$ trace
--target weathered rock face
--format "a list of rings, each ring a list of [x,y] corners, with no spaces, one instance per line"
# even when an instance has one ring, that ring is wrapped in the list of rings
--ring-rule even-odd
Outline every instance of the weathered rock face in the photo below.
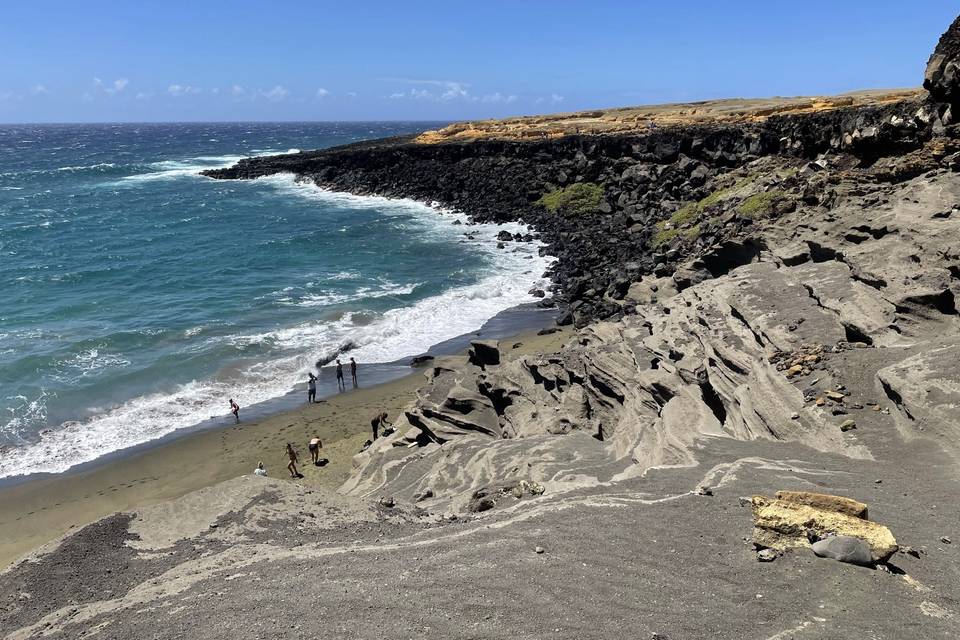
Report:
[[[672,277],[642,277],[615,304],[635,307],[619,321],[591,323],[558,353],[491,360],[475,355],[435,367],[418,401],[407,412],[399,432],[357,457],[358,472],[345,489],[362,495],[387,493],[410,499],[430,489],[429,508],[464,510],[483,493],[484,509],[500,508],[492,488],[536,480],[552,493],[634,477],[655,467],[696,465],[700,448],[719,439],[798,444],[831,455],[866,461],[873,455],[859,434],[873,431],[882,399],[905,438],[917,438],[919,428],[954,448],[960,371],[955,364],[960,325],[957,309],[960,230],[952,216],[960,196],[960,178],[946,167],[935,174],[898,185],[870,186],[853,172],[835,183],[837,199],[833,209],[803,206],[757,236],[752,244],[727,242],[685,265]],[[864,503],[815,494],[782,492],[780,500],[861,520],[867,516]],[[850,398],[845,361],[859,358],[875,363],[868,397]],[[854,420],[857,430],[843,428]]]
[[[941,37],[927,64],[923,85],[937,101],[943,102],[955,106],[960,104],[960,17],[958,17]]]

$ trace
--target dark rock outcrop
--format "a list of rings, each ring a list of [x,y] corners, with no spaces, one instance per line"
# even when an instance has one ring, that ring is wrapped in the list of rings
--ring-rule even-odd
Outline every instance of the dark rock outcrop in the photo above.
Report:
[[[927,64],[923,85],[935,100],[949,104],[954,107],[960,104],[960,17],[958,17],[941,37]]]

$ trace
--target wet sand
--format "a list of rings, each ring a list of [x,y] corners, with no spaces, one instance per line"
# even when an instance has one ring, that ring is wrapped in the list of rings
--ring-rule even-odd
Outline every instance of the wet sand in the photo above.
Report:
[[[261,460],[271,477],[288,478],[285,442],[292,442],[299,453],[302,478],[296,482],[337,487],[347,478],[352,466],[352,458],[370,436],[370,419],[380,410],[388,412],[391,422],[414,397],[416,389],[423,383],[423,370],[413,369],[410,375],[376,386],[348,391],[312,405],[306,405],[252,422],[191,434],[136,454],[112,461],[90,470],[40,478],[0,490],[0,567],[4,567],[24,554],[70,531],[111,513],[162,502],[252,471]],[[501,340],[501,348],[519,353],[536,353],[556,350],[570,336],[569,330],[545,336],[529,332]],[[323,441],[322,457],[330,460],[325,467],[312,467],[306,442],[316,434]]]

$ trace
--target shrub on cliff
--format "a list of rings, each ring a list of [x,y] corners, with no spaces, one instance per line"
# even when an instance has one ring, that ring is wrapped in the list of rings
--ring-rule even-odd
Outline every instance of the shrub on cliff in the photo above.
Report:
[[[551,211],[574,215],[590,213],[596,210],[601,202],[603,191],[599,184],[592,183],[577,183],[566,187],[560,188],[543,195],[536,203]]]
[[[773,191],[763,192],[752,195],[745,199],[739,206],[737,210],[740,215],[753,219],[765,217],[772,213],[778,201],[784,197],[783,191],[775,190]]]

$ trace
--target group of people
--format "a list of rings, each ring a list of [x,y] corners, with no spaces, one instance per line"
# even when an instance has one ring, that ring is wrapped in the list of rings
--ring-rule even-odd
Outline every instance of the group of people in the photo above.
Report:
[[[308,403],[313,403],[317,402],[316,398],[318,377],[312,372],[309,372],[307,385],[308,395]],[[336,377],[338,388],[341,391],[346,389],[344,377],[343,365],[340,359],[336,359]],[[357,369],[358,365],[352,356],[349,361],[352,384],[355,389],[358,385]],[[230,397],[229,401],[230,411],[234,418],[237,425],[240,421],[239,416],[240,407],[234,399]]]
[[[380,412],[370,421],[372,433],[372,439],[366,441],[361,451],[369,447],[380,437],[392,434],[395,430],[392,423],[388,421],[388,413]],[[296,449],[288,441],[285,451],[288,460],[287,469],[290,474],[291,478],[303,478],[298,468],[299,459]],[[308,449],[311,455],[311,462],[316,466],[324,466],[329,460],[320,457],[320,451],[323,447],[320,437],[315,435],[308,443]],[[313,372],[309,372],[307,384],[308,396],[308,403],[316,403],[317,377]],[[336,359],[336,379],[339,390],[345,390],[345,384],[342,360]],[[354,387],[358,385],[357,376],[357,363],[352,356],[349,363],[352,382]],[[236,423],[240,422],[239,415],[240,407],[233,398],[229,399],[230,410],[234,417]],[[262,460],[253,471],[256,476],[266,476],[267,472]]]
[[[286,443],[286,453],[288,460],[287,469],[290,474],[291,478],[301,478],[304,476],[298,471],[299,458],[296,450],[290,442]],[[324,466],[329,461],[325,458],[320,458],[320,451],[323,447],[320,437],[316,435],[308,442],[308,450],[310,451],[312,464],[315,466]],[[258,476],[267,476],[266,469],[262,461],[260,461],[254,471],[254,474]]]
[[[308,395],[308,403],[312,403],[316,402],[317,383],[318,379],[314,372],[309,372],[307,385]],[[346,389],[342,360],[336,359],[336,378],[338,390],[342,391]],[[349,363],[352,382],[354,388],[358,387],[357,368],[357,363],[352,356]]]
[[[362,449],[366,450],[376,440],[380,437],[392,434],[395,430],[393,424],[387,420],[388,416],[387,412],[380,412],[371,421],[373,440],[367,440]],[[329,460],[320,457],[320,451],[323,447],[320,437],[316,435],[308,442],[308,449],[311,455],[311,461],[314,466],[325,466]],[[303,478],[297,466],[299,459],[296,449],[288,442],[285,449],[288,460],[287,469],[290,474],[291,478]],[[263,476],[268,475],[263,462],[259,462],[254,471],[254,475]]]

